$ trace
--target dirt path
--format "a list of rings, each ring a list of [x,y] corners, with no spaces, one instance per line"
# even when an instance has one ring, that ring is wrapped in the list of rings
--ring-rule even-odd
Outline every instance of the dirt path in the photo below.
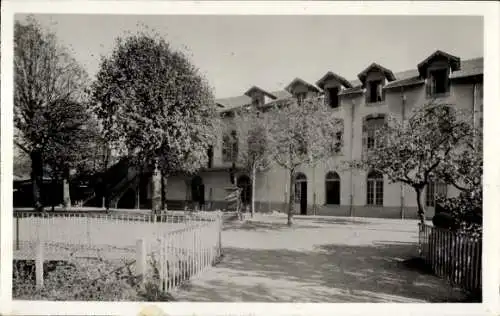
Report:
[[[416,254],[416,221],[311,217],[298,220],[293,228],[288,228],[283,224],[287,221],[280,217],[267,217],[261,216],[254,221],[228,227],[223,233],[224,249],[225,257],[220,264],[203,273],[189,284],[172,294],[180,301],[269,302],[449,302],[463,299],[463,295],[458,289],[453,289],[437,277],[409,268],[401,262]]]

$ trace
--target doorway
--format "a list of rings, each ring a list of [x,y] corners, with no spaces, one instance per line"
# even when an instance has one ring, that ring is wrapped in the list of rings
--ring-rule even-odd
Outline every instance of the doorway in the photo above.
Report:
[[[204,186],[202,178],[200,176],[196,176],[192,179],[191,184],[191,192],[192,200],[198,207],[200,210],[205,204],[205,186]]]

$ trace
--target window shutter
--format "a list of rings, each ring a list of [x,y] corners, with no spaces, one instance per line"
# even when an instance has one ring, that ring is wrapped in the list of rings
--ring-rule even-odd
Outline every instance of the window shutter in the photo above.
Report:
[[[367,142],[368,134],[366,130],[364,130],[362,134],[362,147],[363,155],[366,151],[367,147]]]

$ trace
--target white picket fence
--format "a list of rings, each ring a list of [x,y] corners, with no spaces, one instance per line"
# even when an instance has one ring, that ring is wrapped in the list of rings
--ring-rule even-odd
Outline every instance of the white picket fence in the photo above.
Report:
[[[40,271],[44,260],[66,260],[82,258],[97,258],[107,260],[135,260],[136,272],[139,276],[149,272],[149,260],[155,261],[158,267],[160,279],[164,290],[171,290],[187,279],[209,267],[221,253],[222,216],[218,213],[208,212],[200,212],[188,214],[181,212],[170,212],[166,214],[154,215],[143,213],[122,214],[90,213],[64,213],[42,214],[30,212],[16,212],[14,220],[14,259],[34,259]],[[42,287],[43,278],[36,282]],[[41,272],[37,271],[37,276],[42,276]]]

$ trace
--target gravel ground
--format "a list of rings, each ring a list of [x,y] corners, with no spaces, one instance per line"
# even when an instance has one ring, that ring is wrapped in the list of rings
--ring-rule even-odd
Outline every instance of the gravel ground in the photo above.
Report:
[[[226,225],[223,235],[224,257],[221,263],[202,274],[186,285],[172,293],[177,300],[184,301],[233,302],[435,302],[455,302],[463,299],[464,295],[460,290],[452,288],[443,280],[407,266],[402,261],[417,255],[417,220],[403,220],[333,217],[296,217],[294,227],[286,227],[286,217],[281,215],[267,216],[257,214],[254,219],[243,223],[234,222]]]

